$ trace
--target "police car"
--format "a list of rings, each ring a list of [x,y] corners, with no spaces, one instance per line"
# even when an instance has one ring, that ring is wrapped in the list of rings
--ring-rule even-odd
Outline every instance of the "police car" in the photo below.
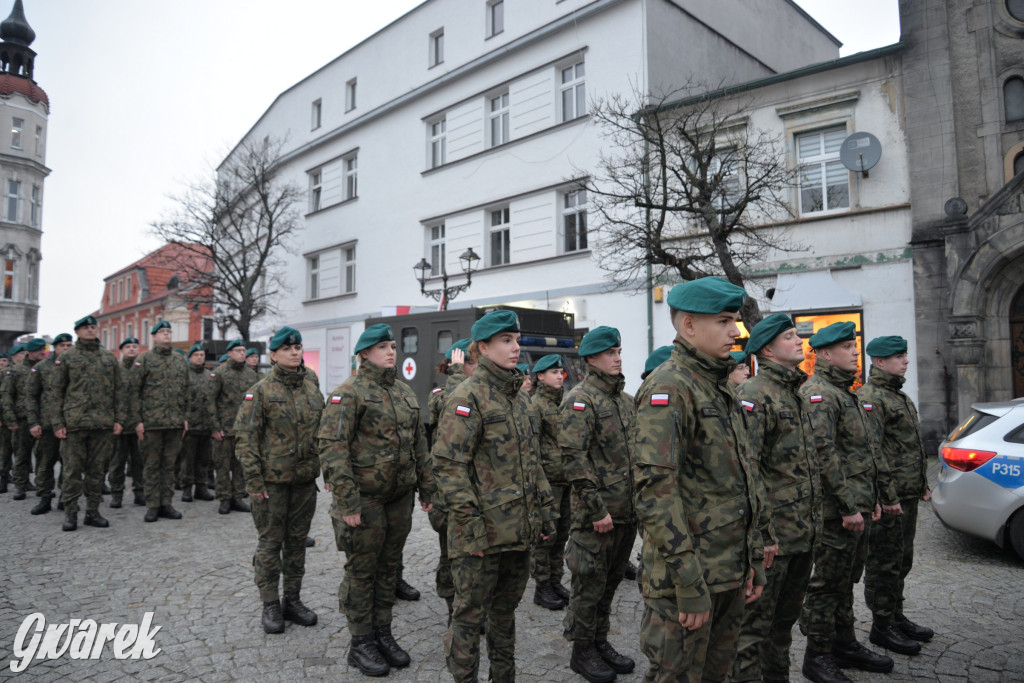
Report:
[[[933,509],[943,524],[950,528],[993,541],[1002,548],[1008,544],[1024,559],[1024,398],[1005,402],[975,404],[971,415],[949,435],[940,447],[940,469],[937,488],[932,495]]]

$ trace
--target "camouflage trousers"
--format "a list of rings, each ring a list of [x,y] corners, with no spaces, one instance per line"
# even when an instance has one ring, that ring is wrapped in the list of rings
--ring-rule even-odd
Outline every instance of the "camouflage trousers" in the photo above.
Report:
[[[108,481],[112,493],[123,493],[125,489],[126,473],[126,465],[132,479],[132,488],[135,493],[141,495],[144,489],[143,480],[143,464],[138,439],[134,431],[127,431],[114,438],[114,445],[108,469]]]
[[[283,591],[286,595],[300,592],[305,569],[306,548],[305,543],[315,510],[317,489],[314,481],[301,484],[265,483],[265,489],[268,495],[266,500],[251,498],[252,517],[258,534],[257,548],[253,560],[255,582],[263,602],[279,601],[279,580],[283,575]]]
[[[189,431],[183,441],[181,455],[181,464],[179,472],[179,479],[183,487],[190,487],[197,483],[203,486],[207,484],[207,474],[212,460],[213,442],[210,432],[198,433]]]
[[[571,523],[570,488],[565,484],[551,484],[554,502],[553,506],[559,515],[555,534],[546,541],[540,541],[533,548],[531,554],[531,576],[538,585],[549,583],[561,583],[564,570],[564,555],[566,544],[568,540]]]
[[[12,467],[13,451],[13,433],[4,426],[0,426],[0,476],[9,476]]]
[[[146,430],[140,444],[143,456],[144,493],[148,508],[154,508],[159,506],[170,505],[173,501],[175,477],[175,463],[182,443],[182,428]]]
[[[447,545],[448,527],[448,511],[435,502],[432,510],[428,515],[431,526],[438,535],[439,539],[439,559],[435,574],[435,585],[438,596],[444,598],[450,609],[453,605],[455,591]]]
[[[571,572],[571,595],[566,616],[563,621],[564,637],[572,642],[588,644],[607,640],[610,624],[611,607],[615,592],[622,579],[627,566],[637,531],[635,523],[615,523],[611,531],[602,534],[592,530],[573,530],[569,540],[565,559]]]
[[[36,450],[36,462],[35,483],[38,498],[53,498],[55,486],[55,467],[60,461],[60,440],[54,434],[51,427],[43,427],[41,436],[37,443]]]
[[[216,471],[215,488],[216,499],[220,501],[229,500],[235,498],[241,498],[246,489],[242,468],[235,454],[235,437],[225,434],[221,440],[214,445],[214,466]]]
[[[872,524],[868,542],[869,550],[865,571],[865,601],[872,612],[874,623],[884,627],[892,624],[896,617],[902,616],[905,579],[912,568],[919,502],[916,497],[900,501],[903,512],[902,516],[883,515],[880,520]]]
[[[84,430],[68,431],[61,448],[63,461],[61,501],[69,513],[78,511],[78,500],[84,491],[86,498],[86,511],[96,511],[102,501],[102,487],[106,464],[109,460],[113,445],[114,436],[110,428],[98,430]]]
[[[821,541],[816,552],[814,567],[800,617],[800,630],[807,638],[807,652],[817,654],[830,652],[833,641],[848,642],[855,640],[854,626],[855,618],[853,606],[854,598],[853,590],[863,574],[868,546],[868,538],[872,524],[868,515],[865,515],[865,529],[861,532],[852,532],[843,528],[841,517],[824,521]]]
[[[742,585],[737,588],[711,594],[712,607],[709,620],[699,629],[690,632],[681,626],[675,600],[668,598],[646,598],[640,633],[641,648],[650,662],[643,681],[665,683],[683,681],[694,683],[701,681],[722,681],[726,679],[732,667],[736,652],[736,644],[744,612],[745,591]]]
[[[525,590],[529,577],[529,550],[515,551],[511,550],[487,554],[483,557],[463,556],[452,559],[452,571],[456,593],[452,620],[444,639],[444,646],[447,668],[457,683],[478,681],[479,655],[480,628],[486,623],[486,639],[491,681],[508,682],[515,680],[515,611]]]
[[[410,492],[392,501],[385,502],[364,497],[361,501],[361,525],[352,528],[341,519],[332,517],[337,548],[346,554],[344,576],[339,588],[339,610],[347,616],[349,632],[353,636],[364,636],[372,633],[375,627],[391,625],[398,568],[405,542],[411,530],[414,493]]]
[[[736,659],[732,671],[732,681],[761,681],[762,677],[774,679],[787,679],[789,675],[792,630],[798,619],[813,567],[814,554],[809,552],[776,557],[766,572],[767,582],[759,599],[746,606],[738,642]]]
[[[13,459],[11,481],[17,487],[25,489],[29,482],[29,474],[32,469],[31,462],[32,453],[36,440],[29,432],[28,422],[18,419],[18,429],[12,433]]]

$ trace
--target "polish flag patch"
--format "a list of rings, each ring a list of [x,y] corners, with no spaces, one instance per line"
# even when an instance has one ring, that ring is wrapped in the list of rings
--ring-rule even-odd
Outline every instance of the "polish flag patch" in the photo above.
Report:
[[[54,362],[55,365],[60,365],[62,361],[56,360]]]
[[[35,367],[31,368],[30,373],[36,373],[37,371]]]
[[[660,394],[652,394],[650,404],[654,406],[667,406],[669,403],[669,395],[662,393]]]
[[[574,402],[573,405],[573,410],[580,411],[584,411],[586,407],[586,404],[581,402]]]
[[[458,405],[455,412],[459,415],[464,417],[468,417],[472,411],[469,407]]]
[[[141,367],[141,363],[138,361],[137,360],[134,364],[135,367]]]
[[[338,404],[342,401],[340,396],[332,396],[331,399],[331,403],[334,404]]]
[[[748,411],[753,411],[754,407],[754,405],[751,401],[742,400],[741,403],[742,407]]]
[[[442,391],[443,389],[442,387],[438,387],[434,389],[433,389],[431,393],[434,394],[436,394]]]
[[[252,401],[254,398],[254,394],[250,393],[246,393],[244,397],[245,402],[246,401]]]
[[[863,404],[863,409],[864,407],[865,411],[869,411],[869,412],[873,410],[873,404]]]
[[[822,395],[812,395],[810,398],[810,402],[815,403],[824,401]]]

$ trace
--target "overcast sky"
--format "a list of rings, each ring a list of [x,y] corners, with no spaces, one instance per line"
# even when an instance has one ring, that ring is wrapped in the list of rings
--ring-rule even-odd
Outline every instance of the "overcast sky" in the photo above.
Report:
[[[31,47],[38,53],[34,75],[51,102],[45,162],[53,171],[45,183],[40,297],[39,332],[53,335],[68,330],[74,320],[98,308],[103,289],[102,280],[158,246],[147,227],[170,209],[169,195],[208,172],[256,121],[279,93],[418,4],[416,0],[24,0],[26,17],[38,36]],[[897,0],[797,0],[804,9],[843,43],[842,56],[898,41]],[[0,17],[7,16],[14,0],[0,0]]]

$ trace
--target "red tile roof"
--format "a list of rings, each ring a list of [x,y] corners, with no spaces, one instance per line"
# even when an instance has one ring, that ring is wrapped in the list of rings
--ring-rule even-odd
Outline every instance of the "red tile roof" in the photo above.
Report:
[[[19,93],[25,96],[32,102],[43,102],[49,111],[50,105],[47,94],[37,85],[30,79],[6,73],[0,73],[0,96],[5,97],[9,97],[15,93]]]

